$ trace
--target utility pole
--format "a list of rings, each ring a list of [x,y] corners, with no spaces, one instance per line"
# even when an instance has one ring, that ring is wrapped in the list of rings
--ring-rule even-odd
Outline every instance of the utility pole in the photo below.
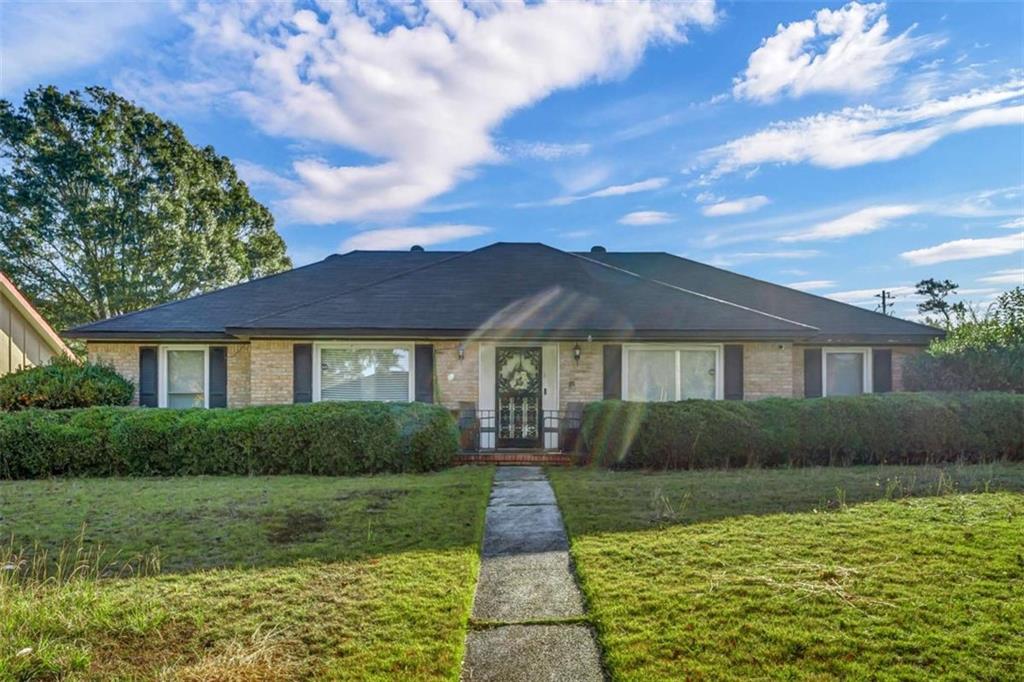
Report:
[[[880,307],[882,314],[888,315],[893,304],[892,303],[895,297],[891,291],[887,291],[883,289],[880,293],[874,296],[881,299]]]

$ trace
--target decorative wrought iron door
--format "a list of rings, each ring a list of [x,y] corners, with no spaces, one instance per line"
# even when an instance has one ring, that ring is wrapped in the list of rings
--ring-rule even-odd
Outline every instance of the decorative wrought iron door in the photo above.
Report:
[[[497,347],[496,356],[497,448],[526,448],[539,447],[541,440],[541,420],[542,384],[541,377],[542,351],[540,347]]]

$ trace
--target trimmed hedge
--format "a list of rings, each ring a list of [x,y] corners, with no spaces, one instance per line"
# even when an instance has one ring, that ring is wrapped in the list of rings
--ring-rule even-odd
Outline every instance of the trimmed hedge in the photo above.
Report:
[[[999,459],[1024,460],[1024,395],[999,393],[938,394],[919,393],[809,399],[768,399],[750,402],[692,400],[672,403],[632,403],[608,400],[587,405],[581,430],[585,447],[593,462],[609,467],[672,469],[914,463],[932,463],[952,461],[984,462]]]
[[[185,410],[101,407],[76,410],[27,410],[0,415],[0,476],[13,480],[61,475],[73,476],[236,475],[310,474],[315,475],[346,475],[389,472],[420,472],[448,467],[457,448],[457,431],[453,417],[442,407],[417,403],[403,404],[371,402],[326,403],[230,409],[191,409]]]
[[[112,368],[88,362],[80,363],[69,358],[54,357],[48,365],[21,369],[0,378],[0,410],[11,411],[32,408],[57,409],[79,408],[101,405],[126,406],[132,401],[134,388],[132,383],[119,375]]]

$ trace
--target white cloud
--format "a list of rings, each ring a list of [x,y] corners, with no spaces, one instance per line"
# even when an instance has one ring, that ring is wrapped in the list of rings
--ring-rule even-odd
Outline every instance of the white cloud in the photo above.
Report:
[[[553,169],[552,174],[562,188],[563,194],[570,195],[580,194],[595,187],[606,183],[614,170],[610,164],[602,162],[594,162],[583,165],[577,164],[560,164]]]
[[[547,161],[553,161],[568,157],[587,155],[591,149],[591,145],[587,143],[564,143],[530,142],[520,141],[503,145],[501,150],[506,154],[519,157],[537,159]]]
[[[665,212],[657,211],[637,211],[626,214],[619,219],[619,224],[637,226],[662,224],[671,222],[675,219],[673,215]]]
[[[779,242],[792,242],[835,239],[873,232],[884,228],[893,220],[915,214],[921,211],[922,207],[915,205],[883,205],[865,208],[833,220],[820,223],[807,230],[777,237]]]
[[[620,196],[659,189],[667,185],[669,181],[666,177],[657,177],[627,184],[614,185],[582,195],[569,195],[557,197],[541,203],[526,203],[518,205],[521,207],[543,205],[566,205],[587,199]]]
[[[1024,228],[1024,217],[1021,217],[1014,219],[1000,225],[1000,227],[1007,229],[1015,229]]]
[[[928,265],[951,261],[973,259],[1003,255],[1024,251],[1024,231],[1009,236],[992,238],[973,238],[956,240],[943,243],[930,247],[908,251],[900,254],[903,259],[914,265]]]
[[[259,164],[243,159],[238,159],[233,162],[239,177],[250,186],[257,187],[267,187],[279,193],[289,193],[298,190],[298,183],[280,175],[269,169]]]
[[[1021,198],[1024,194],[1024,189],[1020,186],[1001,187],[974,192],[951,201],[947,200],[937,205],[935,211],[940,215],[969,218],[1001,217],[1019,215],[1022,210]],[[1012,227],[1011,223],[1006,223],[1002,227]],[[1024,227],[1023,223],[1016,227]]]
[[[890,38],[887,34],[889,27],[884,3],[866,4],[852,2],[837,10],[822,9],[811,19],[778,26],[775,35],[765,39],[760,47],[751,54],[745,72],[734,80],[733,95],[738,98],[765,102],[772,101],[785,94],[796,97],[813,92],[861,93],[873,90],[892,79],[898,67],[924,49],[937,44],[936,40],[926,37],[910,37],[911,29]]]
[[[748,213],[755,211],[770,203],[770,199],[762,195],[747,197],[733,200],[725,201],[706,206],[701,210],[702,214],[709,217],[716,217],[736,215]]]
[[[588,194],[584,198],[606,197],[611,196],[618,196],[640,192],[659,189],[668,184],[668,179],[663,177],[657,177],[633,183],[621,185],[614,185]]]
[[[702,155],[702,162],[713,167],[699,182],[705,183],[723,174],[764,163],[792,164],[805,163],[820,167],[835,169],[893,160],[918,153],[945,137],[957,133],[983,127],[1024,124],[1024,81],[1015,80],[1001,86],[971,92],[942,100],[931,100],[912,106],[886,109],[864,106],[809,116],[792,121],[774,123],[755,133],[731,141],[707,151]]]
[[[340,253],[352,250],[384,250],[407,249],[414,245],[429,246],[484,234],[488,232],[489,228],[479,226],[453,224],[416,227],[386,228],[370,230],[358,233],[344,241],[339,248]]]
[[[721,266],[730,266],[760,260],[783,259],[801,259],[812,258],[822,254],[817,250],[780,250],[778,251],[746,252],[736,252],[715,256],[709,261],[712,265]]]
[[[991,284],[1003,284],[1019,286],[1024,286],[1024,268],[1018,268],[1016,269],[1009,269],[999,270],[988,276],[978,278],[979,282]]]
[[[165,14],[167,10],[159,3],[131,2],[80,3],[74,2],[32,3],[4,2],[0,11],[3,28],[0,43],[0,92],[10,93],[22,87],[34,87],[62,73],[100,63],[139,34],[142,26]]]
[[[188,15],[196,58],[213,75],[226,70],[241,75],[244,84],[228,98],[268,134],[324,142],[363,153],[374,160],[339,166],[320,159],[299,159],[292,170],[302,187],[286,200],[294,214],[315,223],[402,214],[453,188],[479,165],[501,160],[490,133],[511,113],[535,103],[555,91],[629,74],[652,43],[685,43],[687,26],[712,26],[716,19],[714,3],[591,3],[568,1],[543,4],[472,4],[435,2],[410,9],[403,24],[383,28],[374,14],[363,14],[363,3],[319,5],[317,12],[282,4],[203,4]]]
[[[898,299],[917,299],[915,286],[898,285],[896,286],[881,286],[874,288],[835,292],[824,294],[827,298],[855,305],[865,305],[878,303],[880,299],[876,298],[883,289]]]
[[[786,285],[791,288],[806,291],[818,291],[818,290],[834,288],[837,283],[832,280],[804,280],[806,281],[793,282]]]

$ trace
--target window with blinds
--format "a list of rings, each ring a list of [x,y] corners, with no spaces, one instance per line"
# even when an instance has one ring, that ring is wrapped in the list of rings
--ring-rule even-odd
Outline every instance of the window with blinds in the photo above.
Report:
[[[625,396],[627,400],[645,402],[660,402],[693,399],[716,399],[718,395],[717,369],[719,362],[719,353],[718,349],[637,347],[625,350]]]
[[[321,348],[320,353],[320,399],[338,401],[409,401],[410,372],[409,351],[404,348]]]

